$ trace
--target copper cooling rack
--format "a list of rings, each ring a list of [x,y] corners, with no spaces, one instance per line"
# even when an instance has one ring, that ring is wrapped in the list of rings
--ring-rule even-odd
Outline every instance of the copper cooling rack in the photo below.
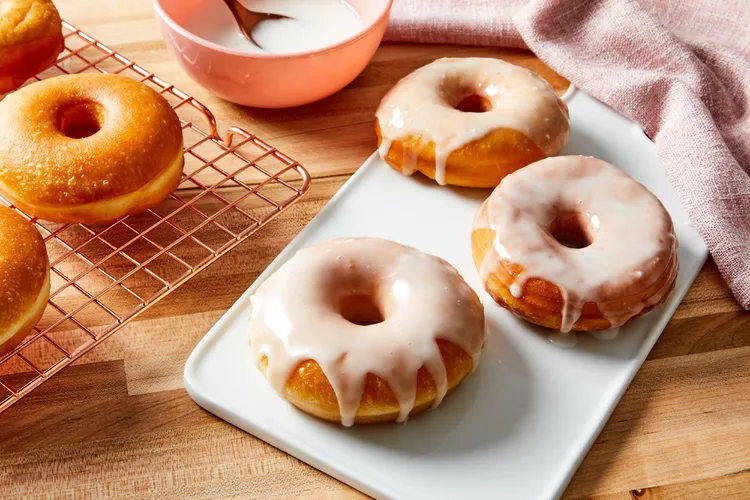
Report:
[[[223,140],[219,137],[215,119],[209,110],[198,101],[64,21],[65,49],[54,65],[34,78],[39,80],[59,75],[89,72],[116,73],[136,78],[160,92],[172,105],[180,117],[183,129],[185,149],[185,168],[179,189],[154,209],[105,225],[63,225],[32,219],[44,237],[50,258],[52,287],[51,297],[43,318],[31,334],[12,352],[0,358],[0,413],[141,314],[287,209],[309,189],[309,174],[298,163],[243,129],[232,126]],[[0,203],[11,206],[5,199],[0,198]]]

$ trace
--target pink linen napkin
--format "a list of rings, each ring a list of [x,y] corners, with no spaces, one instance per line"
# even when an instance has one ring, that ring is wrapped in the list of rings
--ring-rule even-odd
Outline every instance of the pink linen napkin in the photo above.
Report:
[[[750,310],[750,2],[739,0],[530,0],[396,0],[386,40],[397,41],[528,47],[549,66],[589,94],[641,125],[656,144],[661,164],[678,193],[694,226],[706,243],[721,272],[740,305]]]

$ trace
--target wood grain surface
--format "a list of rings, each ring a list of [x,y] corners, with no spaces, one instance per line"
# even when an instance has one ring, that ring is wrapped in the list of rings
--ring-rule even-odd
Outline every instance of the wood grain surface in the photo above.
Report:
[[[371,119],[381,97],[400,77],[440,56],[486,56],[500,57],[540,72],[560,92],[568,83],[526,51],[428,45],[384,45],[361,76],[338,94],[319,103],[291,110],[272,111],[243,108],[221,101],[194,83],[180,70],[167,51],[149,0],[56,0],[64,18],[204,102],[216,114],[221,130],[231,125],[244,126],[305,165],[314,177],[313,189],[299,204],[71,367],[62,372],[0,416],[0,495],[4,498],[236,498],[275,499],[305,497],[333,499],[363,498],[362,494],[212,416],[195,405],[183,389],[182,371],[186,358],[200,338],[377,147]],[[750,499],[750,314],[740,311],[721,280],[714,263],[708,262],[568,487],[565,498],[634,499]]]

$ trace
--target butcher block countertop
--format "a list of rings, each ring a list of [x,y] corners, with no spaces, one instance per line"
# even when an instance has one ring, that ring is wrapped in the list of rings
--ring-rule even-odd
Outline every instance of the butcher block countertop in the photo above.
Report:
[[[231,125],[241,125],[306,166],[313,178],[312,189],[299,203],[76,363],[0,415],[0,495],[4,498],[229,498],[282,499],[302,497],[337,499],[365,498],[362,494],[211,415],[196,405],[183,389],[183,364],[196,343],[377,147],[372,118],[380,99],[400,77],[441,56],[496,56],[537,71],[561,93],[568,84],[527,51],[431,45],[384,44],[361,76],[337,95],[306,107],[275,111],[248,109],[220,101],[188,78],[168,53],[149,0],[56,0],[62,17],[203,102],[213,111],[222,130]],[[720,278],[714,262],[708,261],[570,484],[564,498],[631,499],[711,499],[750,498],[750,314],[741,311]]]

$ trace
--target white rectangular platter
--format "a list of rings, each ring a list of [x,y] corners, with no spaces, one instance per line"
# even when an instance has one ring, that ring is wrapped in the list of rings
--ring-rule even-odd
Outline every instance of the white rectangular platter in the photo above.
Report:
[[[308,226],[269,267],[199,343],[185,366],[185,385],[193,400],[215,415],[378,499],[446,499],[469,498],[549,499],[559,497],[705,261],[707,249],[692,227],[659,165],[655,148],[638,126],[580,91],[570,90],[565,98],[570,108],[572,130],[570,142],[563,153],[591,155],[613,163],[641,182],[660,198],[673,217],[680,247],[680,270],[675,291],[663,306],[623,327],[615,340],[602,340],[583,334],[575,348],[563,350],[549,342],[545,331],[519,320],[494,303],[483,290],[471,259],[470,234],[473,216],[490,191],[441,187],[418,176],[403,177],[373,155]],[[246,326],[249,315],[249,298],[258,285],[301,248],[341,236],[371,236],[391,239],[443,258],[453,264],[482,297],[486,308],[489,336],[478,370],[436,409],[411,419],[406,425],[388,424],[347,428],[320,421],[293,408],[269,388],[261,374],[249,362]]]

